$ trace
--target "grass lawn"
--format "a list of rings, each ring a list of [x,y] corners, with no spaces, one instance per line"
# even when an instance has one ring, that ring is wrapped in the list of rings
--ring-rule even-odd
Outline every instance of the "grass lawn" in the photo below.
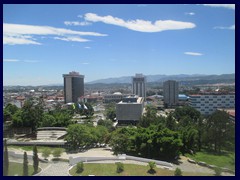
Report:
[[[124,164],[124,171],[120,173],[117,173],[116,170],[116,165],[114,164],[107,164],[89,163],[85,164],[84,165],[84,171],[81,173],[76,173],[76,166],[75,166],[70,170],[70,174],[74,176],[86,176],[90,175],[103,176],[172,176],[174,175],[174,171],[159,168],[155,168],[156,173],[152,174],[148,173],[149,167],[149,166],[138,165],[132,164]],[[209,175],[207,174],[203,174],[183,173],[183,175],[188,176],[193,176],[197,175],[202,176],[200,175],[207,176]]]
[[[8,176],[16,176],[14,175],[22,176],[23,172],[23,163],[9,162],[9,172]],[[33,165],[28,165],[28,172],[29,176],[33,175],[34,169],[33,170]],[[40,172],[40,168],[39,167],[38,172]]]
[[[202,161],[207,163],[208,164],[214,165],[220,167],[227,168],[235,171],[235,153],[233,152],[226,152],[219,154],[211,153],[213,152],[201,151],[203,152],[198,152],[194,155],[186,154],[186,156],[196,161]]]

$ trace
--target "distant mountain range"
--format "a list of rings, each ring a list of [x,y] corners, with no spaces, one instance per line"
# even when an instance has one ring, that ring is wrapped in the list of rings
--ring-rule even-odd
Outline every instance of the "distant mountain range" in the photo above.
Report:
[[[208,81],[211,82],[221,83],[222,82],[235,82],[235,73],[231,74],[213,75],[194,74],[192,75],[183,74],[175,75],[147,75],[145,76],[147,80],[148,83],[157,82],[161,83],[167,80],[174,80],[182,82],[192,81],[196,81],[200,82],[202,81],[207,83]],[[132,76],[123,76],[125,77],[110,78],[97,80],[86,83],[87,84],[107,84],[126,83],[131,83],[132,81]]]

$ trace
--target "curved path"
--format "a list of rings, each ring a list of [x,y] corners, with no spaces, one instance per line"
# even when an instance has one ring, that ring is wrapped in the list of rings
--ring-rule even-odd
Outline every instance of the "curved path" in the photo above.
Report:
[[[42,171],[36,176],[68,176],[68,170],[70,166],[68,162],[56,161],[58,162],[52,162],[51,159],[51,155],[49,158],[49,162],[47,163],[41,163],[41,161],[39,165],[42,169]],[[188,172],[199,173],[214,174],[213,170],[209,168],[200,166],[196,164],[193,164],[188,162],[186,157],[182,156],[181,155],[180,164],[178,165],[173,164],[173,168],[170,168],[173,170],[178,167],[179,168],[183,171]],[[91,149],[85,152],[71,154],[63,153],[61,157],[61,158],[68,159],[70,157],[112,157],[114,156],[111,151],[109,151],[103,148],[94,148],[96,149]],[[136,161],[128,160],[123,161],[127,163],[147,165],[148,163]],[[94,162],[90,162],[93,163],[113,163],[116,161],[96,161]],[[24,161],[23,160],[18,158],[15,158],[11,157],[10,159],[15,161],[16,160],[20,162]],[[222,175],[229,176],[234,176],[233,174],[227,173],[222,173]],[[16,149],[17,153],[21,153],[20,151]],[[41,159],[41,155],[39,152],[39,156]],[[158,166],[156,166],[162,168],[164,167]],[[30,153],[29,151],[28,154]]]

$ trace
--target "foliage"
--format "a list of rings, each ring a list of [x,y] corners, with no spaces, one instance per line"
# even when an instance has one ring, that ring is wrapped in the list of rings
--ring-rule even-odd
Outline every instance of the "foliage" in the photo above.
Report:
[[[98,126],[96,127],[84,124],[72,124],[74,125],[70,125],[67,130],[67,135],[65,138],[65,139],[69,145],[70,149],[77,149],[86,146],[90,146],[97,143],[105,143],[109,135],[107,128],[106,128],[102,126]]]
[[[180,168],[176,168],[174,174],[176,176],[182,176],[182,172]]]
[[[38,169],[39,163],[38,153],[37,146],[34,146],[33,149],[33,162],[34,174],[37,173]]]
[[[233,129],[234,124],[229,121],[229,116],[227,112],[218,110],[212,114],[208,119],[207,124],[207,138],[209,147],[212,147],[209,145],[214,144],[214,151],[216,152],[220,152],[223,147],[227,145],[225,144],[228,142],[235,143],[234,136],[235,138],[234,133],[236,133],[232,131]],[[229,138],[232,137],[231,139]]]
[[[5,138],[4,143],[4,148],[3,163],[3,175],[6,176],[8,175],[9,171],[9,160],[8,153],[7,142]]]
[[[221,176],[222,170],[221,168],[217,167],[214,168],[215,176]]]
[[[91,104],[87,102],[85,103],[81,102],[78,104],[77,102],[75,105],[75,112],[78,113],[83,116],[83,115],[87,116],[88,117],[86,118],[91,117],[94,115],[94,110]]]
[[[124,164],[120,162],[117,162],[115,163],[117,167],[116,170],[117,173],[120,173],[124,171]]]
[[[139,122],[139,126],[144,127],[145,127],[145,128],[150,126],[152,124],[158,124],[159,119],[157,115],[157,111],[156,108],[151,105],[148,105],[145,107],[146,111]]]
[[[48,148],[44,148],[42,151],[42,155],[46,160],[48,158],[51,153],[51,150]]]
[[[115,104],[111,103],[107,106],[107,107],[105,111],[106,120],[107,119],[109,119],[113,121],[116,117],[116,109]]]
[[[23,176],[28,176],[28,159],[27,154],[28,153],[24,152],[24,156],[23,160],[24,158],[23,163]]]
[[[52,153],[53,155],[53,157],[58,158],[60,157],[63,152],[64,151],[60,148],[55,148]]]
[[[100,119],[97,123],[97,125],[99,125],[103,126],[107,128],[109,132],[112,132],[115,128],[113,126],[113,122],[109,119],[105,119],[107,120]]]
[[[76,172],[78,173],[82,173],[84,170],[84,166],[83,162],[79,162],[78,164],[77,162]]]
[[[149,164],[148,165],[150,169],[147,171],[151,174],[157,173],[156,172],[154,168],[156,167],[156,163],[157,162],[151,161],[147,163]]]

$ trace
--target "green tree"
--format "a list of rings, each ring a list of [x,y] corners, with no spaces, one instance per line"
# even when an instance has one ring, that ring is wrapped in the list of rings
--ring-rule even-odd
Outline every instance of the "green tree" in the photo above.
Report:
[[[165,124],[166,128],[167,128],[171,130],[175,130],[176,128],[176,122],[175,118],[174,118],[172,113],[171,113],[167,116],[166,121],[166,126]]]
[[[36,144],[33,148],[33,163],[34,173],[35,175],[38,171],[39,162],[38,153],[38,152]]]
[[[76,172],[78,173],[82,173],[84,170],[84,166],[83,162],[79,162],[78,164],[77,162]]]
[[[151,161],[147,163],[149,164],[148,165],[150,169],[147,171],[151,174],[157,173],[156,172],[154,168],[156,167],[156,163],[157,162]]]
[[[56,122],[56,120],[54,116],[50,114],[44,113],[43,116],[42,121],[40,126],[43,127],[51,127],[55,126]]]
[[[48,158],[51,153],[51,150],[48,148],[44,148],[42,151],[42,155],[46,160]]]
[[[119,173],[123,172],[124,170],[124,164],[120,162],[117,162],[115,163],[117,167],[116,168],[116,172]]]
[[[180,168],[176,168],[174,172],[174,175],[177,176],[182,176],[182,172]]]
[[[12,117],[12,123],[13,127],[22,127],[26,124],[22,124],[24,123],[22,119],[22,110],[18,110]]]
[[[23,176],[28,176],[28,159],[27,154],[28,153],[24,152],[23,165]]]
[[[67,131],[67,135],[65,139],[69,145],[70,149],[74,150],[78,149],[78,148],[86,145],[90,145],[92,144],[94,140],[94,135],[90,132],[92,132],[91,129],[92,127],[86,125],[80,124],[71,124],[73,125],[69,125]]]
[[[7,111],[6,107],[3,111],[3,118],[4,122],[12,120],[12,115],[8,109]]]
[[[112,132],[115,128],[113,126],[113,122],[109,119],[105,119],[107,120],[100,119],[97,123],[98,126],[103,126],[107,128],[109,132]]]
[[[112,103],[108,105],[105,111],[106,120],[107,119],[109,119],[113,121],[116,117],[116,109],[115,104]]]
[[[56,148],[52,151],[54,152],[52,153],[55,158],[59,158],[63,152],[64,151],[60,148]]]
[[[221,150],[224,145],[226,144],[230,131],[228,131],[229,127],[230,127],[229,116],[227,112],[217,110],[208,118],[207,125],[207,132],[210,145],[212,142],[214,145],[214,149],[215,151],[220,153]]]
[[[10,112],[11,115],[15,114],[16,112],[19,108],[17,106],[10,103],[8,103],[4,109]]]
[[[4,143],[4,149],[3,164],[3,175],[6,176],[8,175],[9,169],[9,160],[8,153],[7,142],[5,138]]]
[[[146,111],[143,115],[140,121],[139,122],[139,126],[144,127],[145,127],[145,128],[150,126],[150,124],[158,124],[158,119],[159,119],[157,115],[157,109],[151,105],[147,105],[146,107]]]

